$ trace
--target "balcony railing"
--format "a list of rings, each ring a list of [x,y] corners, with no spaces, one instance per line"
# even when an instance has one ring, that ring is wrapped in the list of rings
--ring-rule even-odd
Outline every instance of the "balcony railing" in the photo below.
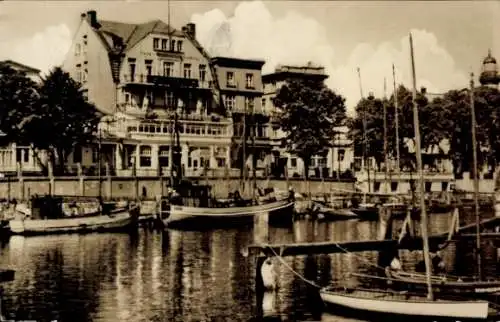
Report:
[[[133,84],[156,85],[161,85],[171,87],[177,87],[200,88],[204,88],[208,89],[212,87],[212,81],[178,77],[158,75],[138,74],[126,74],[121,76],[121,82],[127,84]]]
[[[231,138],[233,133],[233,130],[230,122],[216,122],[208,120],[188,120],[182,119],[177,121],[178,131],[181,137],[185,136],[192,137],[208,137]],[[140,135],[153,136],[170,136],[173,132],[174,120],[163,119],[152,122],[143,122],[139,120],[123,120],[114,126],[113,127],[112,131],[119,136]]]

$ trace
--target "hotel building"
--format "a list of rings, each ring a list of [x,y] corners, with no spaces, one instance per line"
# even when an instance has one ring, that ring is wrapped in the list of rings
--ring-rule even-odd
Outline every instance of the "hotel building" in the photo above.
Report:
[[[276,96],[280,88],[292,79],[312,79],[322,81],[328,78],[323,66],[314,66],[311,62],[304,66],[289,66],[283,65],[276,68],[274,72],[263,76],[264,90],[262,101],[263,110],[271,112],[270,122],[271,126],[269,130],[270,136],[270,144],[272,147],[273,172],[284,175],[286,172],[289,177],[300,177],[304,176],[305,172],[303,161],[299,158],[285,151],[281,146],[281,140],[285,137],[285,133],[280,129],[279,122],[277,115],[280,111],[278,107],[274,106],[272,99]],[[340,126],[336,128],[338,134],[333,139],[333,147],[329,149],[326,157],[317,156],[313,157],[309,171],[309,175],[313,177],[337,177],[351,169],[354,161],[354,150],[352,141],[347,138],[348,130],[347,126]]]

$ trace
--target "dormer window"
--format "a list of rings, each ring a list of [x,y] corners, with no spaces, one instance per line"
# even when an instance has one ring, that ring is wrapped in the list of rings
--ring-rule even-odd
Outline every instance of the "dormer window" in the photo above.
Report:
[[[248,73],[247,75],[246,73],[246,88],[251,89],[255,88],[254,87],[254,79],[253,74]]]
[[[183,43],[180,39],[177,43],[177,50],[178,52],[182,52],[183,48],[182,49],[183,45]]]
[[[230,87],[235,87],[235,85],[234,72],[228,71],[226,75],[227,81],[227,86]]]
[[[162,39],[161,42],[162,46],[161,44],[161,48],[163,51],[167,51],[168,49],[167,44],[168,46],[167,39]]]
[[[153,41],[153,48],[156,49],[154,50],[159,49],[159,43],[160,39],[158,38],[154,38]]]
[[[176,41],[172,39],[171,41],[170,48],[171,51],[175,51],[175,49]]]

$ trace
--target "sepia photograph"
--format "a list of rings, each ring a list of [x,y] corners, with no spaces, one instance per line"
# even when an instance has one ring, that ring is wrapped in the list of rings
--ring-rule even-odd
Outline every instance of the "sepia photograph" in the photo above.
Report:
[[[134,0],[68,1],[0,0],[0,322],[115,322],[308,321],[312,322],[463,321],[500,321],[500,62],[500,1],[290,1]]]

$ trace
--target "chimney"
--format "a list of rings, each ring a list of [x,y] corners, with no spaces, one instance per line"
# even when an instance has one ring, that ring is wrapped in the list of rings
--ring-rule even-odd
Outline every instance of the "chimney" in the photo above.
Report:
[[[196,27],[194,23],[189,23],[185,25],[186,29],[186,32],[190,38],[195,39],[196,37]]]
[[[425,87],[421,87],[421,93],[425,95],[427,92],[426,88]]]
[[[96,28],[98,27],[97,18],[97,14],[95,10],[91,10],[87,12],[87,17],[88,21],[91,26],[91,27]]]
[[[373,100],[375,97],[374,98],[374,93],[373,92],[369,92],[368,97],[369,100]]]

